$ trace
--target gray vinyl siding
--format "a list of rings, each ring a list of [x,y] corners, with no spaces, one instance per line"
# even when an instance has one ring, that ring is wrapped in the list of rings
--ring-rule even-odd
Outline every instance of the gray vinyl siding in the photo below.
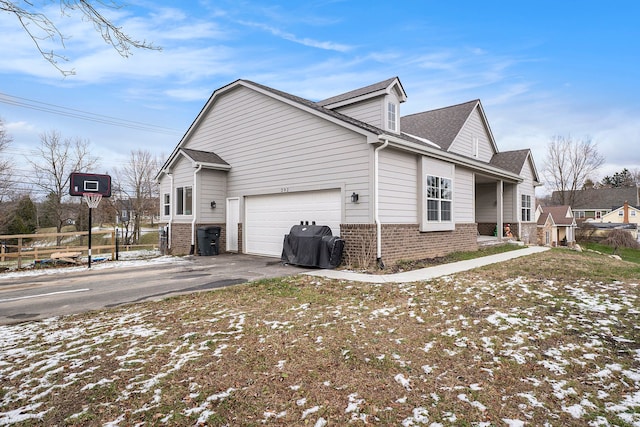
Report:
[[[524,178],[524,181],[518,185],[518,199],[516,204],[518,211],[517,215],[520,221],[522,220],[521,216],[522,200],[522,195],[527,195],[531,196],[531,222],[535,222],[535,195],[534,176],[532,166],[530,161],[526,161],[524,166],[519,175]]]
[[[268,194],[338,188],[344,191],[344,221],[355,223],[372,221],[368,203],[370,199],[370,187],[368,179],[371,149],[362,135],[285,103],[244,87],[240,87],[219,96],[184,147],[188,148],[215,152],[232,166],[227,177],[227,197],[240,197],[248,195]],[[352,192],[360,194],[360,204],[349,203]]]
[[[475,206],[476,210],[475,217],[477,222],[496,222],[497,190],[497,183],[489,183],[487,184],[477,184],[476,189]]]
[[[180,156],[176,163],[175,167],[173,168],[174,182],[171,198],[171,207],[173,215],[173,220],[176,222],[191,222],[193,215],[176,215],[176,204],[177,200],[176,193],[176,189],[180,187],[193,187],[193,174],[195,170],[191,161],[186,159],[182,156]]]
[[[455,170],[454,189],[454,216],[456,223],[475,223],[474,208],[474,175],[472,171],[468,169],[456,166]]]
[[[391,149],[385,149],[379,153],[379,191],[380,197],[379,212],[381,222],[395,224],[405,223],[414,224],[418,223],[418,155]]]
[[[375,98],[333,109],[336,111],[359,120],[377,127],[384,128],[385,112],[386,114],[384,98],[379,97]]]
[[[173,189],[171,187],[171,182],[170,178],[165,175],[164,174],[161,178],[159,185],[159,190],[160,200],[159,207],[160,211],[159,212],[161,221],[169,221],[171,215],[164,215],[164,195],[169,194],[171,204],[173,203],[174,199]]]
[[[518,196],[517,185],[504,183],[503,200],[503,223],[514,223],[518,221],[519,215],[518,211],[520,204],[518,200]]]
[[[198,222],[203,223],[225,223],[226,219],[226,172],[217,170],[211,170],[203,169],[198,174],[198,191],[197,202],[199,207],[198,216]],[[216,208],[212,210],[211,205],[212,200],[216,202]]]
[[[477,107],[471,114],[459,134],[451,145],[449,151],[474,158],[474,153],[473,142],[474,138],[478,138],[478,155],[477,159],[484,162],[489,162],[495,152],[491,144],[488,131],[484,125],[482,118]]]

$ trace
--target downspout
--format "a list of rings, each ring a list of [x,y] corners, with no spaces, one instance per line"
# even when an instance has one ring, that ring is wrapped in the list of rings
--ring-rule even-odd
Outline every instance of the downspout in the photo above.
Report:
[[[193,180],[192,201],[193,205],[192,206],[192,213],[193,219],[192,218],[191,236],[191,242],[190,255],[194,255],[195,249],[195,227],[197,219],[198,204],[197,201],[197,176],[198,172],[202,169],[202,164],[199,164],[194,172]]]
[[[169,251],[171,248],[171,242],[172,228],[173,216],[175,201],[172,203],[174,195],[174,184],[173,186],[174,180],[173,173],[167,173],[170,179],[170,186],[169,201],[170,199],[169,208],[170,206],[169,222],[167,232],[167,250]]]
[[[385,142],[374,150],[374,219],[376,226],[376,237],[377,243],[376,254],[378,267],[382,269],[384,268],[384,264],[382,260],[382,235],[381,224],[379,216],[379,152],[388,146],[389,142],[386,138]]]

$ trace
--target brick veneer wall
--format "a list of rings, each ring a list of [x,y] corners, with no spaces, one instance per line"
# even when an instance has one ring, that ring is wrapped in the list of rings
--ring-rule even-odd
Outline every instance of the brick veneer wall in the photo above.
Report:
[[[171,240],[169,253],[172,255],[179,256],[187,255],[190,253],[191,241],[191,224],[179,223],[175,223],[171,225],[171,232],[170,236]]]
[[[402,260],[413,260],[437,257],[456,251],[476,250],[478,248],[477,241],[477,224],[457,224],[454,231],[430,232],[419,232],[417,224],[383,224],[382,229],[382,259],[384,263],[389,264]],[[356,267],[366,267],[376,264],[376,228],[374,224],[342,224],[340,228],[341,232],[341,238],[345,239],[344,264]]]
[[[487,236],[494,236],[494,232],[496,228],[496,223],[478,223],[477,226],[478,232],[480,235]]]
[[[191,224],[181,223],[174,223],[171,228],[171,244],[170,255],[181,256],[190,254],[191,246]],[[196,224],[196,229],[194,255],[198,254],[197,228],[204,226],[217,226],[221,227],[221,234],[219,244],[219,253],[224,253],[226,246],[226,235],[225,224]]]

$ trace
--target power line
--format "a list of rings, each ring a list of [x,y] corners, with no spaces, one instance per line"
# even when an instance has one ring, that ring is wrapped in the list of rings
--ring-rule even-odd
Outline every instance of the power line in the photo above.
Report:
[[[29,99],[11,95],[0,92],[0,102],[10,105],[16,106],[38,111],[99,123],[120,127],[158,133],[170,135],[180,134],[178,130],[146,123],[93,113],[71,108]]]

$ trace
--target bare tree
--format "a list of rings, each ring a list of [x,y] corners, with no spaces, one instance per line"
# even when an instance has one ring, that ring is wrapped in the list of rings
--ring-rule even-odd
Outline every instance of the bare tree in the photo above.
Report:
[[[36,185],[47,194],[46,209],[50,220],[55,224],[57,232],[61,231],[63,227],[72,216],[72,213],[64,203],[68,198],[69,181],[71,172],[86,172],[95,167],[98,162],[97,157],[92,156],[89,147],[89,141],[78,138],[63,138],[58,131],[51,131],[40,135],[41,144],[35,156],[27,159],[33,169]]]
[[[142,219],[147,215],[153,216],[156,209],[155,202],[158,196],[158,188],[154,178],[158,168],[158,160],[149,151],[143,150],[132,150],[130,156],[129,161],[116,171],[118,186],[123,195],[127,200],[122,200],[123,204],[127,206],[130,210],[130,216],[129,221],[133,226],[132,235],[134,242],[138,242],[140,238]]]
[[[558,192],[560,199],[553,202],[565,205],[574,205],[576,201],[576,194],[583,186],[588,177],[593,176],[595,171],[604,163],[604,157],[598,152],[596,144],[589,138],[575,140],[570,137],[554,136],[547,147],[547,157],[543,169],[547,182],[553,190]]]
[[[49,2],[16,1],[0,0],[0,11],[5,11],[15,15],[22,27],[35,44],[36,48],[42,56],[65,76],[74,74],[74,70],[64,70],[59,65],[59,61],[65,62],[69,59],[53,50],[46,50],[43,46],[43,40],[51,40],[64,49],[68,36],[53,22],[51,18],[41,11],[43,6]],[[129,57],[132,48],[161,50],[146,41],[139,41],[132,38],[119,27],[108,19],[100,12],[99,8],[114,9],[119,9],[123,7],[119,2],[107,0],[58,0],[62,17],[68,17],[73,12],[79,12],[81,20],[91,23],[106,43],[111,45],[122,57]]]
[[[2,157],[2,153],[8,148],[12,141],[12,137],[6,131],[3,120],[0,117],[0,204],[9,195],[12,173],[11,162],[6,158]]]

